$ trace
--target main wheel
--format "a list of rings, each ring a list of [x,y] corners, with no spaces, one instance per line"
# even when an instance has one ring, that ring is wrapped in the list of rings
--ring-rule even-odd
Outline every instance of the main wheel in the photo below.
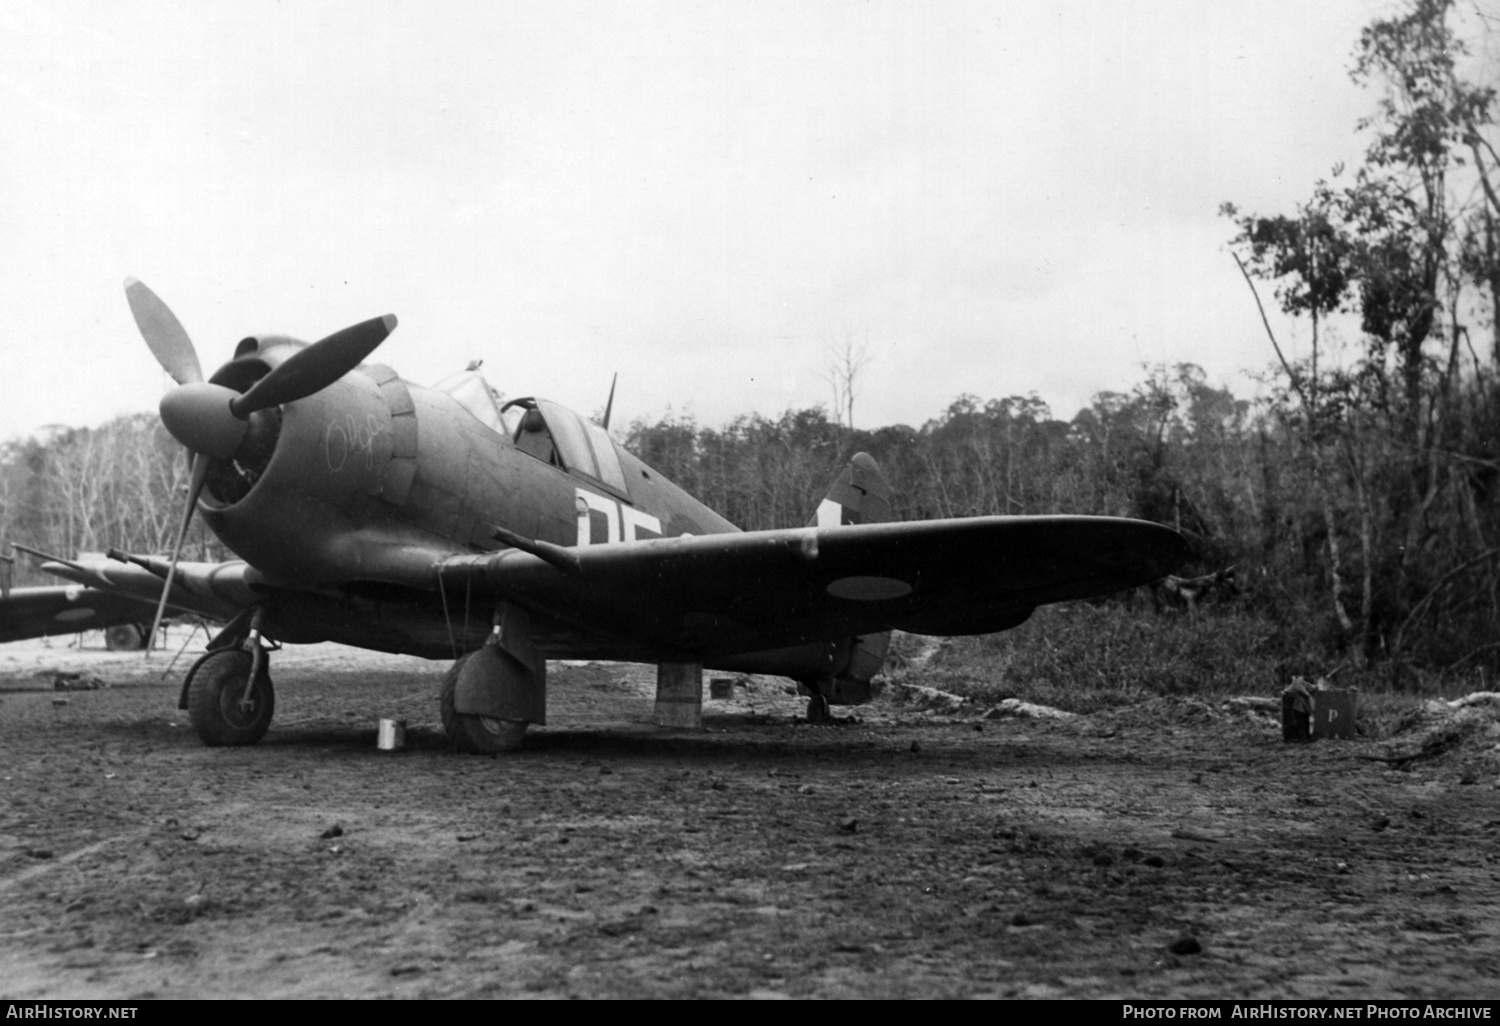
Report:
[[[126,623],[114,625],[105,629],[105,642],[108,651],[137,651],[146,647],[145,641],[150,629],[137,624]]]
[[[830,704],[826,696],[819,694],[814,694],[809,700],[807,707],[807,721],[814,724],[827,722],[831,717]]]
[[[190,671],[187,705],[191,722],[204,743],[211,746],[233,746],[254,744],[264,735],[274,715],[274,693],[271,680],[263,668],[251,689],[248,703],[242,702],[252,663],[251,653],[235,648],[211,652],[198,661]]]
[[[463,666],[471,656],[465,655],[455,662],[446,675],[440,697],[440,716],[445,731],[453,745],[461,752],[494,755],[515,751],[521,747],[528,724],[524,721],[505,720],[460,713],[455,708],[456,685]]]

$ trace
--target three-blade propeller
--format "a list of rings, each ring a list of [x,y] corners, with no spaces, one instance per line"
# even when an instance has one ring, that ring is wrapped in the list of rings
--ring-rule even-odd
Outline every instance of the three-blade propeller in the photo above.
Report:
[[[156,638],[183,545],[213,459],[231,459],[246,437],[252,413],[308,397],[324,389],[361,364],[390,334],[397,322],[393,314],[375,318],[341,330],[285,358],[244,393],[205,380],[195,348],[185,329],[163,301],[141,282],[131,277],[125,281],[126,298],[145,342],[161,367],[178,384],[161,400],[160,413],[167,430],[193,454],[187,502],[150,636]]]

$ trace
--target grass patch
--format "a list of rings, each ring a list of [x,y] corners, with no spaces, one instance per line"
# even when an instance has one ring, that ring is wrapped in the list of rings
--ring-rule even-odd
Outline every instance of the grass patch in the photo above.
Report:
[[[1312,680],[1331,674],[1336,685],[1360,689],[1360,725],[1367,736],[1387,737],[1424,698],[1455,697],[1480,689],[1478,677],[1447,675],[1386,663],[1359,669],[1319,654],[1323,625],[1303,622],[1279,623],[1263,614],[1234,607],[1208,609],[1197,615],[1156,613],[1115,604],[1072,603],[1041,607],[1024,625],[1000,634],[940,640],[897,636],[895,666],[912,659],[911,665],[889,670],[890,680],[936,687],[988,706],[1010,697],[1082,714],[1122,707],[1159,697],[1188,696],[1210,701],[1244,695],[1277,696],[1295,675]]]
[[[1168,695],[1277,694],[1271,625],[1254,617],[1233,613],[1210,617],[1164,616],[1134,612],[1118,606],[1077,603],[1041,608],[1022,626],[1001,634],[945,639],[919,672],[923,683],[988,704],[1011,697],[1081,713],[1133,704],[1152,697]]]

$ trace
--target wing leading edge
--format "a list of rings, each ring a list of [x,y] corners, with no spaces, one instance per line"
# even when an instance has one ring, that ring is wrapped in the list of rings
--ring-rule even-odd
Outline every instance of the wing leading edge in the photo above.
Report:
[[[896,628],[917,633],[949,635],[986,633],[1017,625],[1036,605],[1109,593],[1152,581],[1175,569],[1187,554],[1183,537],[1161,525],[1119,518],[1042,516],[972,518],[693,536],[576,548],[573,571],[517,550],[445,561],[438,571],[450,587],[460,581],[538,608],[557,618],[703,655],[749,651]]]

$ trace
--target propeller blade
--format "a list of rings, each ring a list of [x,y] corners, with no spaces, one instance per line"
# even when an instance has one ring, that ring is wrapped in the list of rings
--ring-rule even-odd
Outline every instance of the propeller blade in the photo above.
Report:
[[[133,278],[126,278],[125,285],[127,299],[138,327],[147,345],[163,369],[179,384],[203,381],[203,375],[197,354],[189,337],[179,321],[162,300],[143,283]]]
[[[230,411],[242,421],[255,411],[295,401],[316,393],[341,378],[365,360],[397,326],[395,315],[386,315],[341,330],[295,353],[254,384],[250,390],[230,402]]]
[[[207,455],[194,454],[192,465],[188,499],[183,519],[172,553],[170,564],[145,650],[148,659],[161,624],[181,551],[206,479],[211,460]]]

